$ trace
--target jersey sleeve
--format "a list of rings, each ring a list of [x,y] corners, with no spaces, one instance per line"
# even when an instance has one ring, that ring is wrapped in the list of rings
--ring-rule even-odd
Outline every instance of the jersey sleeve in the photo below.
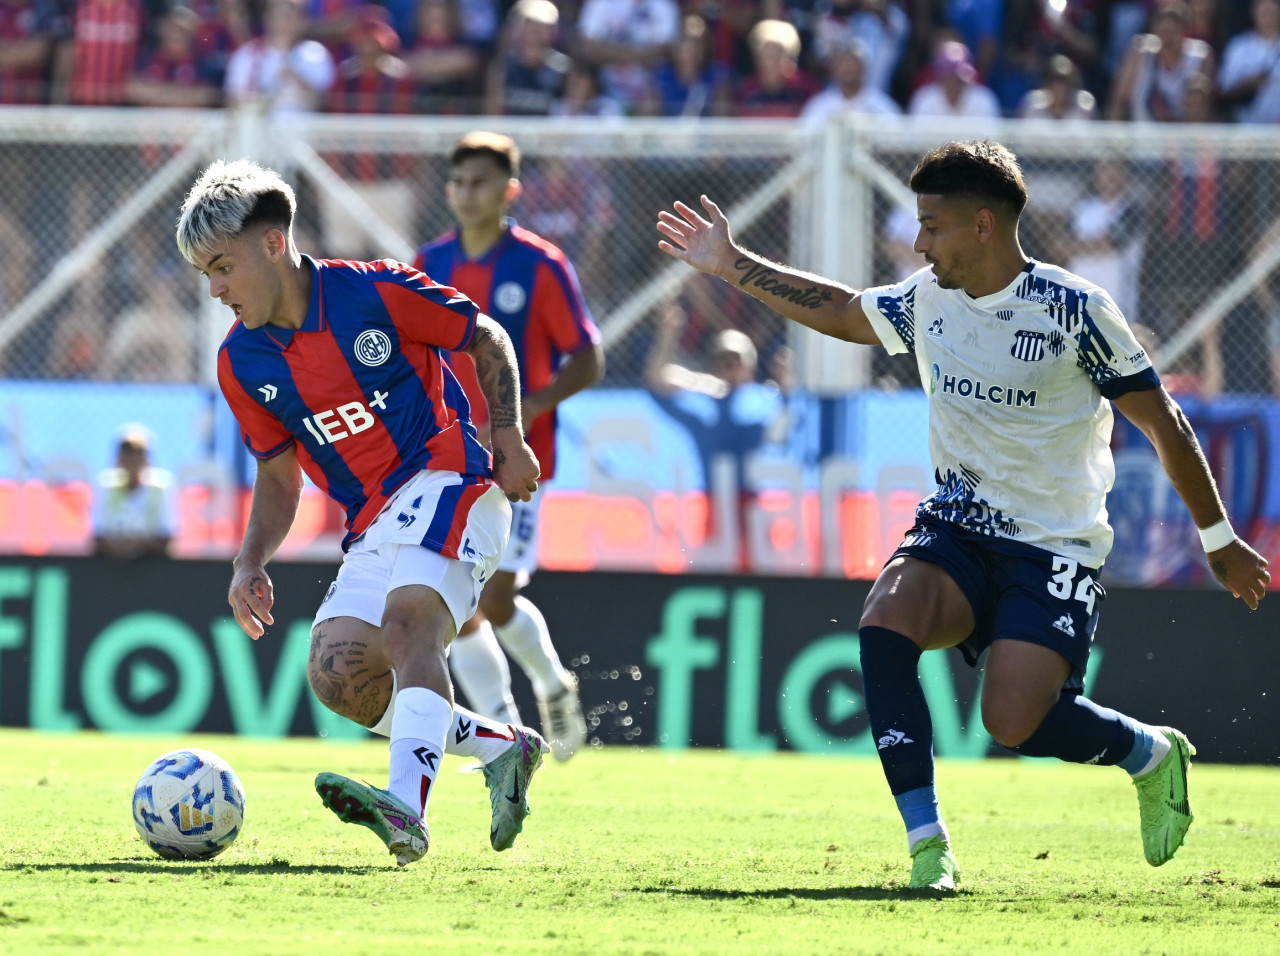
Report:
[[[1128,392],[1158,387],[1160,382],[1147,353],[1137,340],[1115,303],[1105,291],[1096,288],[1088,291],[1081,312],[1081,327],[1076,336],[1077,364],[1099,388],[1104,397],[1113,399]]]
[[[867,289],[861,295],[861,305],[880,342],[889,354],[899,354],[905,352],[915,353],[915,310],[917,290],[925,270],[921,270],[898,284]]]
[[[220,350],[218,358],[218,379],[221,390],[240,428],[242,439],[252,455],[259,460],[267,460],[276,457],[294,444],[295,439],[280,421],[253,399],[236,376],[227,349]]]
[[[471,345],[479,312],[474,302],[454,288],[438,284],[420,271],[398,262],[384,260],[378,267],[377,286],[387,311],[400,334],[413,341],[451,351],[464,350]]]
[[[561,353],[572,354],[600,341],[600,333],[592,319],[573,267],[565,258],[549,258],[539,268],[534,296],[535,313],[555,346]]]

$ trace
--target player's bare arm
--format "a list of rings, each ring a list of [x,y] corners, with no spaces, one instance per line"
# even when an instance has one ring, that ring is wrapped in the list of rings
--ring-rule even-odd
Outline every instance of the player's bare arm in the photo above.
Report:
[[[1209,467],[1192,427],[1180,407],[1162,387],[1128,393],[1113,401],[1114,405],[1147,436],[1155,449],[1164,470],[1189,511],[1198,528],[1206,529],[1226,519],[1226,511]],[[1217,579],[1238,598],[1243,599],[1251,609],[1256,609],[1270,581],[1268,562],[1238,536],[1234,541],[1208,554],[1209,565]]]
[[[569,355],[550,382],[543,388],[524,396],[522,400],[522,431],[527,435],[534,421],[541,415],[551,410],[571,396],[595,384],[603,375],[605,362],[602,346],[594,343]]]
[[[265,633],[265,626],[275,623],[271,611],[274,602],[273,585],[264,567],[287,535],[296,514],[303,485],[302,474],[294,448],[290,448],[275,457],[258,463],[249,520],[240,550],[233,560],[233,573],[228,596],[236,621],[249,637],[256,640]]]
[[[771,262],[742,248],[732,239],[728,220],[716,204],[704,195],[700,201],[710,218],[706,219],[690,206],[678,201],[673,204],[674,212],[660,210],[657,228],[666,238],[657,243],[663,252],[697,269],[730,282],[786,317],[826,335],[862,344],[878,344],[879,340],[861,307],[859,292],[837,282]]]
[[[483,314],[478,317],[475,334],[471,345],[467,350],[475,362],[478,382],[489,408],[494,480],[510,500],[528,501],[536,490],[540,469],[535,456],[523,438],[518,366],[512,341],[500,324]]]

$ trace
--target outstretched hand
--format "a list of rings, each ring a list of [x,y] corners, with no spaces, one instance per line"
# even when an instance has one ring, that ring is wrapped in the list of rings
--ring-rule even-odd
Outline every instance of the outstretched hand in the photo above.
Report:
[[[1219,581],[1238,598],[1244,600],[1251,610],[1256,610],[1265,593],[1270,580],[1267,560],[1241,539],[1237,539],[1230,544],[1209,554],[1208,558],[1211,570]]]
[[[739,254],[731,238],[728,221],[718,206],[703,194],[699,200],[711,219],[704,219],[695,209],[678,200],[674,204],[675,214],[666,210],[659,211],[657,229],[667,238],[659,241],[658,246],[663,252],[701,271],[715,275],[722,275]]]
[[[228,594],[228,600],[237,623],[250,638],[256,640],[265,634],[265,625],[272,625],[274,621],[271,611],[274,603],[273,585],[269,576],[260,564],[236,564]]]

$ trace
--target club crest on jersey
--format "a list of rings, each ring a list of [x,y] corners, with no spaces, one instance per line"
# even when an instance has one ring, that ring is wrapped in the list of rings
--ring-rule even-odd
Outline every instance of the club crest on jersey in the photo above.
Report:
[[[495,308],[507,313],[513,313],[519,311],[525,304],[527,298],[525,290],[522,286],[512,280],[501,284],[495,289],[493,296],[493,303]]]
[[[361,333],[356,339],[354,345],[354,354],[358,361],[367,366],[377,366],[383,364],[391,356],[392,346],[390,338],[385,332],[375,329],[370,329]]]
[[[1026,362],[1034,362],[1039,361],[1044,357],[1047,334],[1039,331],[1021,330],[1015,332],[1015,341],[1010,351],[1011,356]]]

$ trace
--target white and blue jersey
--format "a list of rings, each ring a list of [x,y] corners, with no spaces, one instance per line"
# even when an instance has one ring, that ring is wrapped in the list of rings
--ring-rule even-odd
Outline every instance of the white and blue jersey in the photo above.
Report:
[[[939,288],[931,269],[925,268],[898,284],[864,290],[860,303],[888,353],[912,352],[930,402],[930,452],[938,489],[920,504],[917,515],[943,520],[979,534],[1016,540],[1078,561],[1083,567],[1100,568],[1113,543],[1104,500],[1115,476],[1110,446],[1113,418],[1109,401],[1128,392],[1158,387],[1160,380],[1110,296],[1102,289],[1058,267],[1031,261],[1004,290],[977,299],[962,291]]]

